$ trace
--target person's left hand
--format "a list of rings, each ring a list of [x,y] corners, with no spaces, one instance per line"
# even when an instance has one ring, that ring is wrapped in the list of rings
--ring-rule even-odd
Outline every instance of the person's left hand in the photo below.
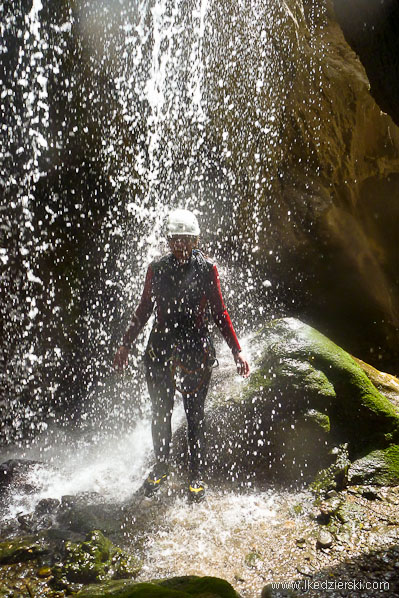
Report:
[[[248,362],[245,357],[245,356],[242,355],[242,351],[234,355],[235,362],[237,367],[237,372],[246,379],[250,374],[250,367]]]

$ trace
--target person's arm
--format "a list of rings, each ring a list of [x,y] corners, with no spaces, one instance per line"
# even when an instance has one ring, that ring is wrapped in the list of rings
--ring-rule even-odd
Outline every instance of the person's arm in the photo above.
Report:
[[[144,288],[141,299],[137,307],[130,323],[123,337],[122,344],[117,351],[113,363],[114,368],[120,370],[127,366],[129,351],[133,342],[134,342],[152,314],[154,304],[152,296],[152,281],[153,273],[150,265],[149,267],[146,276]]]
[[[210,282],[209,301],[213,318],[232,352],[237,366],[238,373],[244,377],[248,377],[250,372],[249,364],[241,352],[241,348],[227,309],[224,303],[220,285],[220,279],[216,265],[214,265],[210,274]]]

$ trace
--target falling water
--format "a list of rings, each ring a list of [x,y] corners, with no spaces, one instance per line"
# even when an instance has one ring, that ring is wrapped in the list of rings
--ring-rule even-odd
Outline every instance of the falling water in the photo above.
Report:
[[[98,378],[110,375],[106,365],[127,321],[126,314],[138,299],[147,263],[162,251],[162,224],[168,208],[179,205],[193,209],[200,217],[206,251],[235,267],[234,279],[241,279],[241,292],[226,279],[225,292],[234,315],[245,305],[242,324],[257,320],[266,307],[246,300],[248,292],[256,295],[257,235],[264,225],[257,214],[261,207],[261,187],[273,186],[274,174],[265,172],[278,150],[283,108],[275,99],[284,95],[284,81],[274,75],[282,65],[273,31],[292,27],[285,14],[271,2],[243,2],[233,6],[204,0],[122,3],[67,4],[53,13],[38,0],[27,9],[14,10],[3,2],[4,62],[14,51],[14,61],[4,75],[8,139],[3,177],[6,240],[1,256],[5,267],[3,314],[5,329],[4,361],[8,364],[3,376],[9,437],[23,437],[28,428],[41,428],[49,415],[63,411],[62,402],[77,407]],[[253,236],[238,247],[240,214],[249,192],[253,198]],[[74,165],[79,140],[84,148],[92,139],[93,150]],[[102,172],[103,181],[91,181],[93,172]],[[239,73],[245,87],[233,85]],[[82,73],[71,63],[82,59]],[[265,296],[270,283],[266,280],[261,290]],[[256,139],[246,122],[259,131]],[[96,226],[95,234],[90,228],[90,219]]]

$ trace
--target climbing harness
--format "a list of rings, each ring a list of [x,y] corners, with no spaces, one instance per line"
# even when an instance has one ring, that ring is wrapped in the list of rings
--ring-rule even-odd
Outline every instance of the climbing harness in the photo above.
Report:
[[[175,390],[179,392],[184,395],[194,394],[200,390],[204,383],[206,378],[207,370],[205,366],[209,355],[209,351],[204,351],[203,358],[202,362],[199,368],[191,370],[186,367],[180,362],[173,358],[171,360],[170,368]],[[178,387],[176,380],[176,371],[177,369],[190,376],[198,374],[201,370],[203,373],[199,382],[195,388],[189,391],[183,389]]]

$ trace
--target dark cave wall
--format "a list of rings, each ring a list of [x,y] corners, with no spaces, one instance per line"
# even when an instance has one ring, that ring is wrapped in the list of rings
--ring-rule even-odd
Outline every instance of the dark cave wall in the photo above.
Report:
[[[395,123],[399,126],[399,2],[395,0],[334,0],[335,12],[339,23],[349,44],[358,55],[367,73],[371,87],[371,93],[382,110],[391,116]]]

